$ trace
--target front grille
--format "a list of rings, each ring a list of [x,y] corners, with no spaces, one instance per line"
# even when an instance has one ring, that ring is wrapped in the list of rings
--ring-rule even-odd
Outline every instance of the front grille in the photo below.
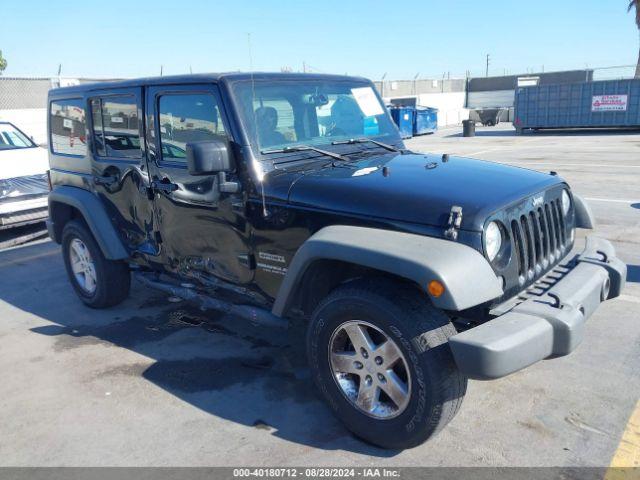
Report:
[[[566,235],[565,220],[562,214],[561,200],[558,198],[547,202],[542,205],[527,212],[522,212],[519,218],[513,218],[510,226],[519,279],[521,285],[536,278],[550,266],[555,264],[565,252],[570,242]]]

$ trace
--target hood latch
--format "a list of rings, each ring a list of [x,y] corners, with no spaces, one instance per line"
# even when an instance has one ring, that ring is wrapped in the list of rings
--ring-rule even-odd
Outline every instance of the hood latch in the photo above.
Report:
[[[452,206],[449,217],[447,225],[449,227],[445,231],[445,237],[452,240],[457,240],[458,234],[458,230],[460,229],[463,217],[462,212],[462,207],[458,206]]]

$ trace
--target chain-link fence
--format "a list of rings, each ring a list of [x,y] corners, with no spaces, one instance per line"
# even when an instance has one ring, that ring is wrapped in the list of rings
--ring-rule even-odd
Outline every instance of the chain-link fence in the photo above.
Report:
[[[45,108],[46,105],[47,93],[53,86],[51,78],[28,78],[6,77],[0,77],[0,110],[26,109]]]

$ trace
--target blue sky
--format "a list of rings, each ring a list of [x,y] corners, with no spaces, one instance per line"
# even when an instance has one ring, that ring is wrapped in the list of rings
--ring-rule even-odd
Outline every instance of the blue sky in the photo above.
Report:
[[[161,64],[165,74],[196,72],[250,70],[247,33],[251,33],[253,70],[278,71],[285,66],[301,71],[303,61],[319,72],[361,75],[378,80],[386,71],[388,79],[441,76],[445,71],[460,77],[469,69],[474,75],[484,75],[484,55],[491,53],[491,74],[519,73],[544,67],[546,71],[577,68],[636,64],[638,50],[638,33],[631,14],[626,13],[627,0],[539,0],[535,2],[518,1],[444,0],[367,1],[353,0],[209,1],[183,0],[111,0],[102,2],[54,0],[3,1],[0,23],[0,47],[9,65],[4,74],[55,75],[61,62],[63,76],[130,77],[159,74]]]

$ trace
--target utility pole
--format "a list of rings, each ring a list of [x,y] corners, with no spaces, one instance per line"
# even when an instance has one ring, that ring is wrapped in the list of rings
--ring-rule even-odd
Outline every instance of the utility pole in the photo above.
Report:
[[[304,60],[302,63],[303,69],[303,73],[306,73],[307,71],[306,63]]]
[[[489,75],[490,56],[490,55],[491,54],[487,54],[486,57],[486,77],[490,76]]]
[[[160,68],[160,76],[163,76],[163,65],[161,65]]]

